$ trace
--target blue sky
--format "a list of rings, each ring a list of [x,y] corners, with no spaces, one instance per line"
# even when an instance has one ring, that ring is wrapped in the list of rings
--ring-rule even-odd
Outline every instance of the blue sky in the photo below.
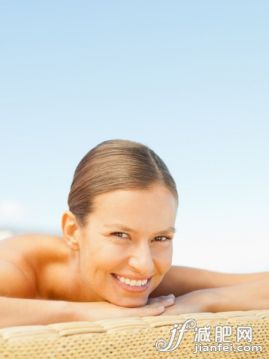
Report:
[[[216,269],[241,271],[268,270],[268,263],[266,242],[269,236],[269,168],[268,164],[269,112],[268,98],[269,70],[268,22],[269,6],[268,1],[138,1],[134,2],[118,1],[45,1],[2,1],[0,12],[0,148],[1,152],[0,227],[59,233],[61,212],[66,209],[66,200],[75,167],[83,155],[99,142],[112,138],[126,138],[147,144],[164,159],[177,182],[181,200],[177,223],[178,234],[175,243],[174,264],[196,265]]]

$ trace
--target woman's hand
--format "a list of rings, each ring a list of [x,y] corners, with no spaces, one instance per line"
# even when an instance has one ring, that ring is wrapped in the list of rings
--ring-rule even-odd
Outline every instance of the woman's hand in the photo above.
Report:
[[[216,291],[208,289],[204,289],[202,290],[198,290],[176,297],[173,305],[166,307],[164,312],[159,315],[175,315],[185,313],[204,312],[213,310],[213,305],[216,301]],[[148,303],[157,303],[162,300],[163,297],[158,297],[154,298],[150,298]]]
[[[145,305],[141,307],[135,307],[131,308],[118,306],[108,302],[66,302],[68,309],[69,313],[71,312],[70,318],[75,321],[94,321],[104,319],[124,317],[130,317],[137,316],[141,317],[146,316],[152,316],[159,315],[164,312],[166,307],[173,305],[175,299],[174,296],[162,296],[159,300]]]

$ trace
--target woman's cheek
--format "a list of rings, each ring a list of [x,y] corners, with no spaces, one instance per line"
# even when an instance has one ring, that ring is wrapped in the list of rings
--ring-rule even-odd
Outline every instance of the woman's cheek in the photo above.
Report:
[[[98,256],[98,259],[99,263],[104,263],[106,267],[112,267],[122,261],[123,261],[126,256],[126,251],[122,250],[124,249],[117,246],[108,246],[102,250]]]
[[[154,261],[160,265],[158,266],[162,268],[162,272],[165,272],[171,267],[172,263],[172,246],[166,246],[168,247],[160,248],[155,248],[155,252],[154,250],[153,253]]]

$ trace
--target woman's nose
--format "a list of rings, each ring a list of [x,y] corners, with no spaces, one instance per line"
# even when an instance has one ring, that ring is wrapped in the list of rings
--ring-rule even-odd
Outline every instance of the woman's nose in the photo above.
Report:
[[[137,273],[146,277],[148,276],[152,276],[154,273],[154,265],[152,257],[152,254],[148,244],[137,246],[134,248],[132,248],[132,252],[130,254],[129,261],[129,265],[133,268],[134,268]]]

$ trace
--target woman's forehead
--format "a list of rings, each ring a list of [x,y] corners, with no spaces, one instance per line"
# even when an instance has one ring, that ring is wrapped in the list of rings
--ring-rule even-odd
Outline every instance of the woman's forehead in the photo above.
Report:
[[[150,228],[163,227],[162,229],[172,227],[175,219],[177,208],[177,201],[171,192],[165,188],[159,188],[155,188],[150,190],[119,190],[96,196],[94,203],[94,209],[90,216],[92,219],[107,225],[118,224],[124,225],[131,228],[138,228],[146,226]]]
[[[148,189],[140,189],[118,190],[113,191],[102,194],[95,197],[94,201],[94,205],[95,211],[106,210],[110,209],[114,211],[119,210],[119,211],[128,209],[129,210],[140,208],[141,211],[144,208],[153,208],[157,206],[162,206],[174,208],[177,207],[177,203],[176,199],[172,193],[167,189],[163,186],[155,186],[154,188]]]
[[[140,188],[134,189],[119,189],[111,191],[95,196],[94,202],[100,202],[113,200],[118,199],[125,200],[129,200],[129,198],[135,199],[140,197],[149,198],[154,198],[155,200],[159,199],[166,200],[172,198],[176,199],[175,198],[175,197],[168,188],[163,185],[159,184],[154,184],[156,185],[149,187],[151,188],[139,189]]]

